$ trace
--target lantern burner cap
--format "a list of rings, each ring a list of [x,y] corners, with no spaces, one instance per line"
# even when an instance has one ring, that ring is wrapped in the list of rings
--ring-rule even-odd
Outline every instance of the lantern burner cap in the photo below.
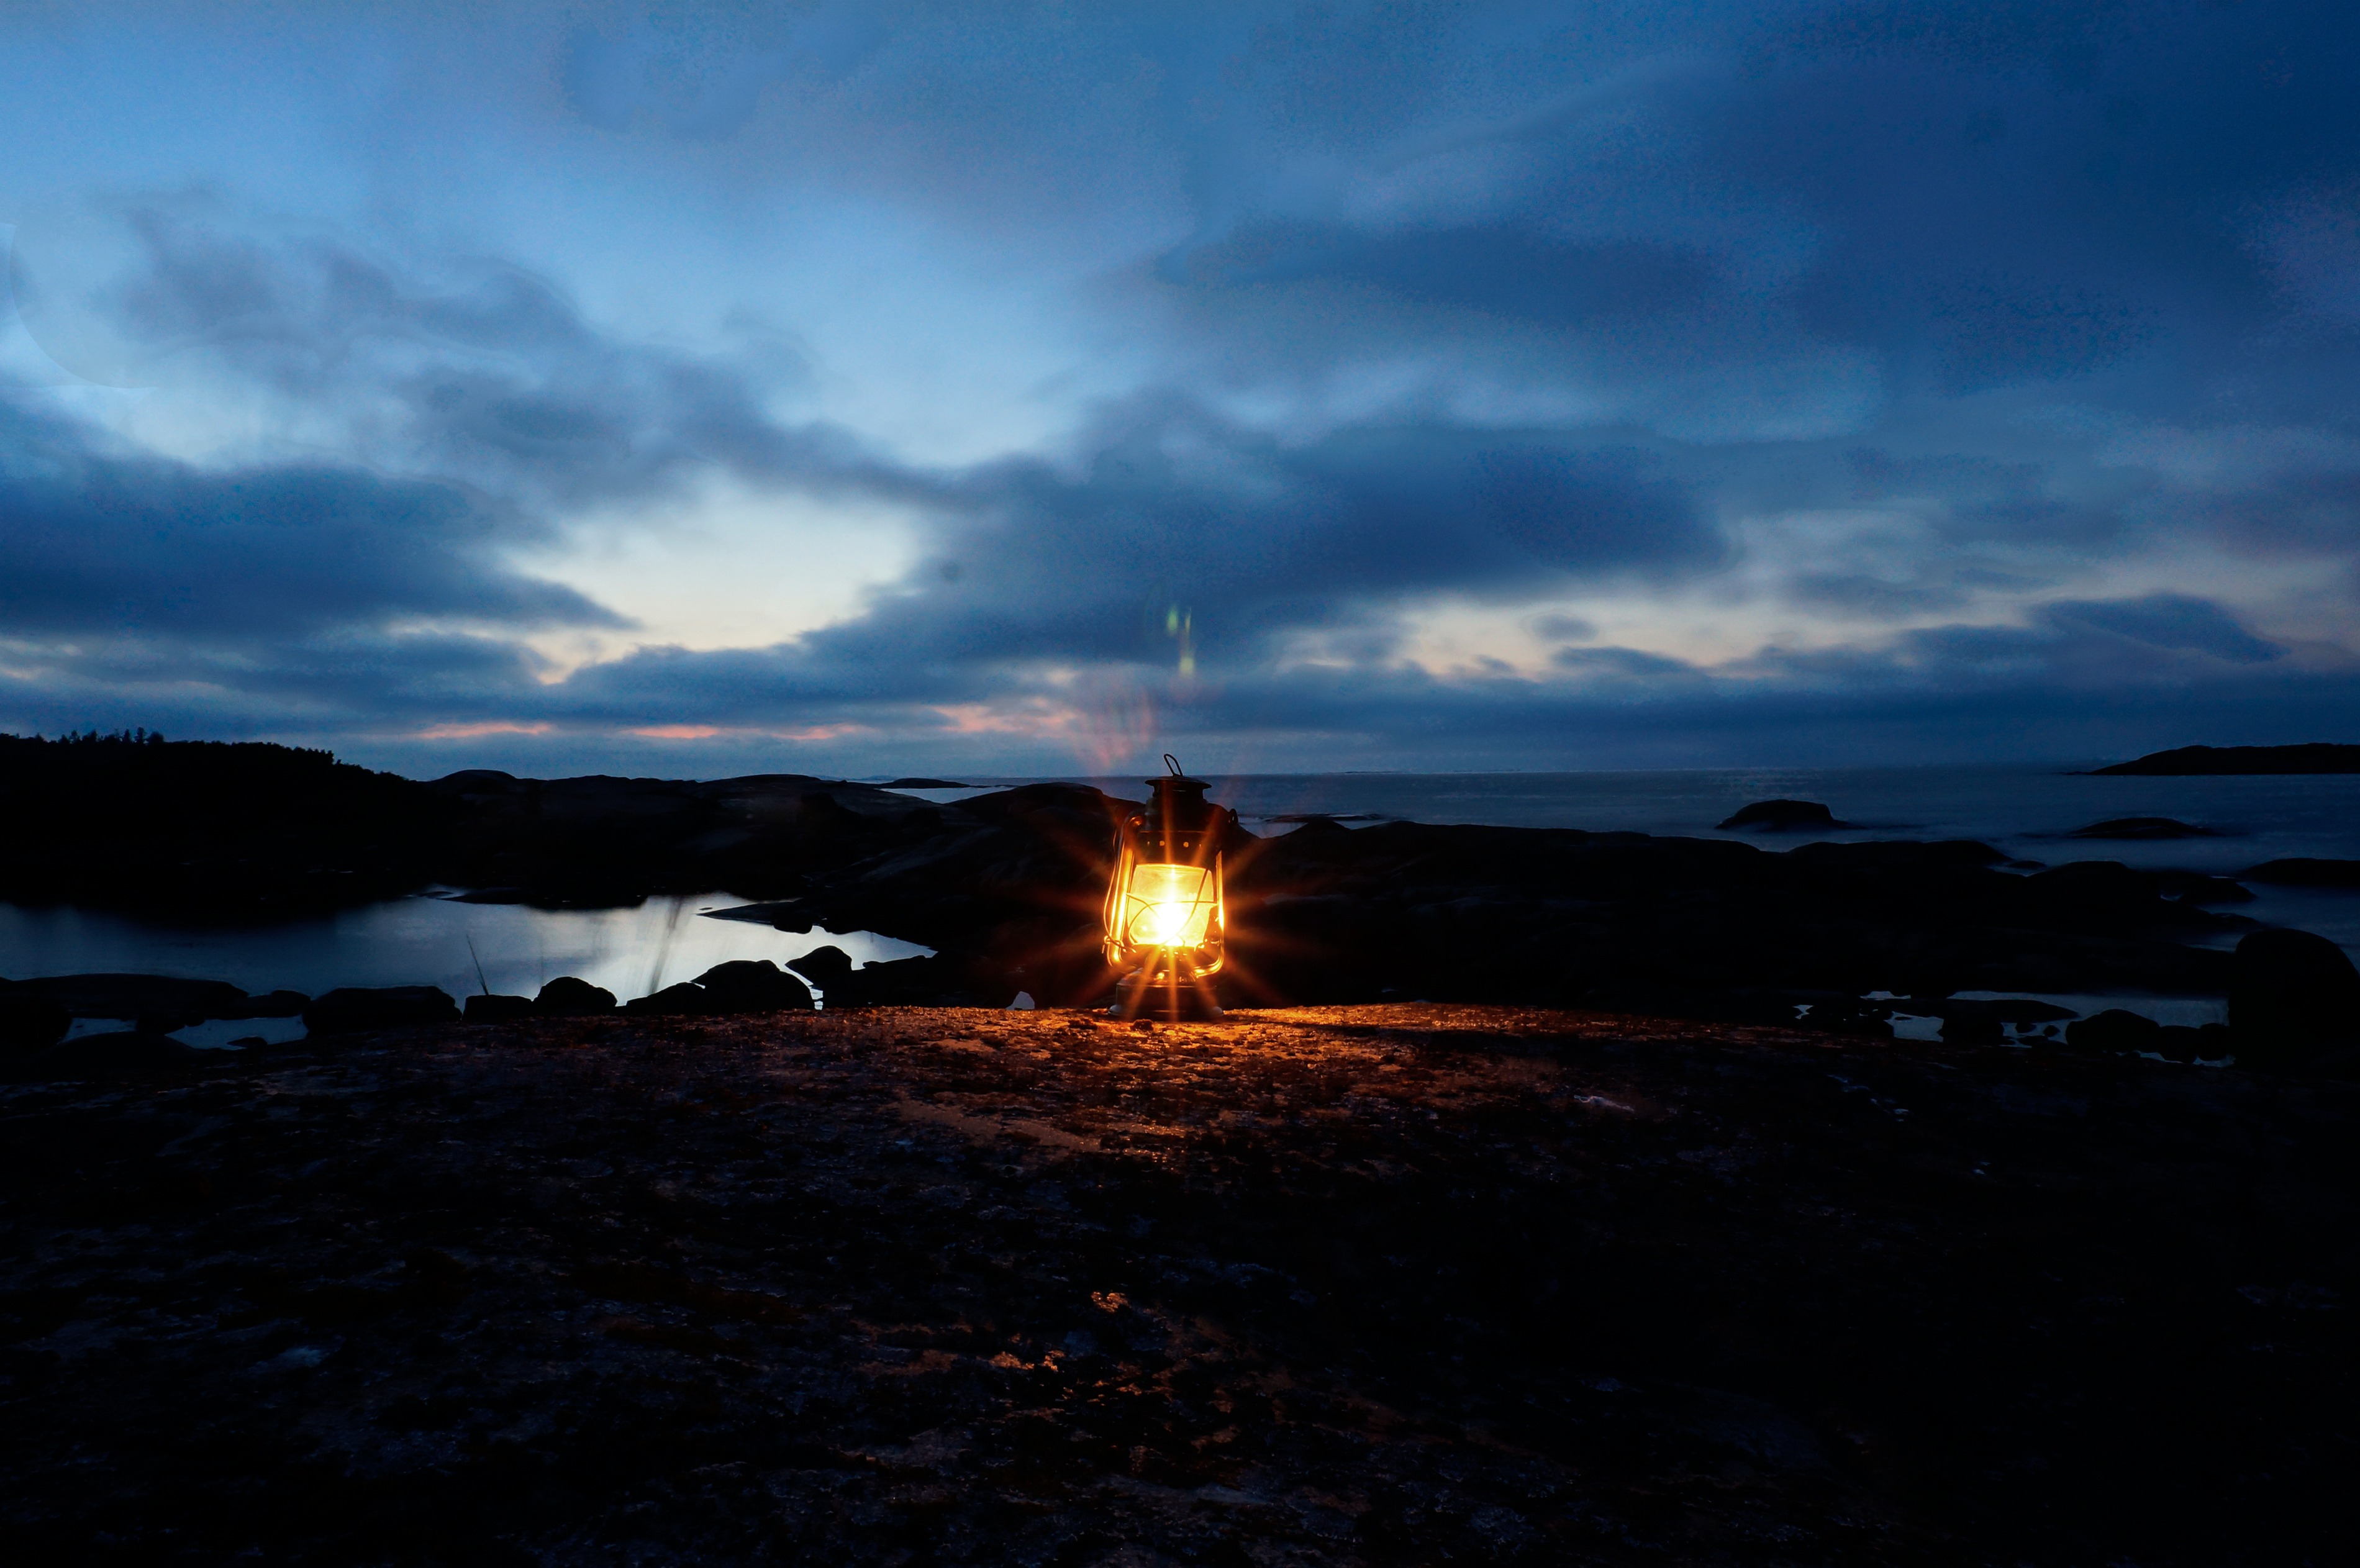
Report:
[[[1211,783],[1185,776],[1174,755],[1166,753],[1163,757],[1167,768],[1167,775],[1149,779],[1143,781],[1153,789],[1159,791],[1168,789],[1201,792],[1211,789]]]

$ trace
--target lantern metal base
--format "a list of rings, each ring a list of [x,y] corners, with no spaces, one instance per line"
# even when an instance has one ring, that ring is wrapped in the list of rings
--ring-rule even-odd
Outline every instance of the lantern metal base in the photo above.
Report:
[[[1116,1017],[1128,1019],[1149,1018],[1169,1022],[1218,1020],[1224,1016],[1209,978],[1197,975],[1185,960],[1165,961],[1160,958],[1150,961],[1122,978],[1114,1006],[1109,1009]]]

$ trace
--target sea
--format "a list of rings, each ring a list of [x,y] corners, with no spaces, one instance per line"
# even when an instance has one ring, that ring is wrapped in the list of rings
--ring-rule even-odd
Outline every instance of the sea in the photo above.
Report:
[[[1317,814],[1360,828],[1389,820],[1733,838],[1775,849],[1815,841],[1975,839],[2022,861],[2053,865],[2094,860],[2228,875],[2278,857],[2360,859],[2360,776],[2137,778],[2092,776],[2082,767],[1717,769],[1562,773],[1349,772],[1212,778],[1211,799],[1238,810],[1247,829],[1269,836]],[[575,975],[630,999],[733,959],[767,958],[782,964],[824,944],[843,948],[858,964],[924,953],[926,948],[869,931],[792,933],[711,915],[744,901],[726,892],[652,898],[630,909],[561,910],[454,902],[448,888],[324,915],[266,927],[173,926],[86,908],[0,904],[0,977],[133,972],[227,981],[257,994],[284,987],[313,995],[342,985],[435,985],[456,997],[480,990],[529,995],[557,975]],[[2234,913],[2323,934],[2360,958],[2360,892],[2250,886],[2256,898]],[[1747,803],[1772,798],[1819,801],[1848,827],[1797,835],[1725,831],[1715,826]],[[2170,1023],[2213,1022],[2225,1015],[2222,998],[2073,996],[2045,998],[2083,1013],[2123,1004]],[[2204,837],[2095,842],[2069,836],[2094,822],[2133,816],[2169,818],[2206,830]],[[180,1035],[200,1046],[300,1035],[300,1019],[210,1022]],[[940,803],[1039,779],[967,777],[958,788],[904,791]],[[1121,797],[1144,798],[1143,777],[1075,778]],[[1897,1033],[1930,1035],[1938,1021],[1900,1019]],[[115,1025],[81,1019],[78,1033]]]

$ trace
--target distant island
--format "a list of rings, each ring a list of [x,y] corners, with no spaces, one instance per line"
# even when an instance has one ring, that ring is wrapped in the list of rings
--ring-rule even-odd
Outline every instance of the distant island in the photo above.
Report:
[[[2192,746],[2155,753],[2132,761],[2091,770],[2092,775],[2138,776],[2258,775],[2315,775],[2360,773],[2360,745],[2313,743],[2289,746],[2219,747]]]

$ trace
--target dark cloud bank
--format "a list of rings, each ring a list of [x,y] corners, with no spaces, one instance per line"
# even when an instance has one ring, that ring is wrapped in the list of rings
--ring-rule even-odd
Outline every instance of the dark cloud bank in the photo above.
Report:
[[[142,213],[149,260],[118,304],[131,329],[289,396],[388,405],[373,470],[331,461],[203,471],[115,446],[22,400],[0,407],[0,724],[310,736],[422,772],[479,760],[683,772],[974,766],[1062,771],[1148,732],[1229,767],[1648,765],[2091,757],[2177,743],[2354,738],[2360,674],[2344,648],[2267,630],[2187,586],[2089,592],[2117,566],[2201,551],[2348,607],[2359,531],[2360,19],[2340,6],[1799,6],[1575,60],[1535,12],[1421,41],[1375,27],[1278,39],[1219,81],[1218,113],[1169,111],[1199,231],[1104,287],[1172,367],[1164,388],[1106,408],[1060,452],[935,472],[879,458],[852,431],[779,421],[755,368],[615,340],[540,281],[499,270],[425,284],[332,246],[247,243],[224,226]],[[759,486],[892,499],[929,519],[920,562],[858,617],[776,648],[698,653],[656,648],[552,681],[519,637],[558,627],[623,629],[614,611],[503,563],[570,508],[648,498],[717,468]],[[1852,616],[1838,648],[1763,649],[1714,668],[1612,645],[1547,604],[1579,595],[1708,593],[1744,578],[1746,515],[1885,507],[1919,520],[1901,569],[1830,550],[1727,598]],[[1449,365],[1459,387],[1274,433],[1230,410],[1233,391],[1353,378],[1387,353]],[[853,145],[905,78],[957,73],[957,59],[866,35],[781,44],[781,67],[871,88],[839,97],[835,145]],[[1480,665],[1447,680],[1400,662],[1407,612],[1441,597],[1559,645],[1540,674]],[[591,119],[627,114],[626,35],[587,32],[565,45],[568,90]],[[1509,114],[1429,114],[1453,63],[1493,71]],[[1208,79],[1204,47],[1131,39],[1161,56],[1167,95]],[[673,107],[680,136],[751,135],[738,98],[711,114]],[[1307,197],[1273,171],[1316,145],[1338,189]],[[978,181],[1022,181],[1021,159],[984,145]],[[2223,454],[2194,469],[2153,458],[2158,441]],[[2022,606],[1997,624],[1967,609],[1995,589]],[[631,737],[654,727],[719,731],[694,743]],[[1550,416],[1546,393],[1612,409]]]

